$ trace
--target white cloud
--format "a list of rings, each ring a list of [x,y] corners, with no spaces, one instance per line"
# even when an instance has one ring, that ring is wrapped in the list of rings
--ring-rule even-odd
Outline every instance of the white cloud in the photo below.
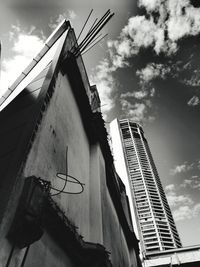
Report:
[[[122,110],[124,114],[124,116],[128,117],[132,119],[136,122],[141,122],[147,119],[146,118],[145,116],[147,111],[147,108],[144,103],[135,103],[133,104],[128,101],[124,99],[121,99],[121,102]]]
[[[173,216],[176,221],[184,220],[189,219],[191,219],[199,216],[200,214],[200,203],[195,204],[193,207],[190,207],[186,205],[187,206],[182,206],[177,209],[173,211]]]
[[[72,20],[74,20],[77,16],[77,15],[74,10],[68,10],[69,19]]]
[[[170,184],[165,187],[166,192],[166,196],[170,206],[173,208],[175,208],[175,210],[173,210],[173,216],[176,221],[184,220],[187,219],[191,219],[200,215],[200,203],[196,203],[194,206],[194,202],[189,195],[178,195],[176,191],[176,187],[174,184]],[[190,180],[185,180],[185,184],[190,185]]]
[[[176,189],[174,184],[170,184],[165,187],[166,192],[166,196],[170,206],[173,207],[181,205],[185,205],[184,206],[193,204],[193,200],[189,197],[191,196],[185,195],[178,195],[176,191],[175,191]]]
[[[155,93],[155,88],[151,88],[150,92],[150,96],[153,97],[154,97]]]
[[[185,179],[181,185],[181,187],[185,188],[196,189],[200,190],[200,177],[195,175],[196,176],[193,176],[189,179]]]
[[[174,168],[170,170],[170,174],[173,175],[174,175],[185,172],[192,170],[194,166],[194,163],[189,164],[189,163],[186,162],[180,165],[175,166]]]
[[[48,26],[53,30],[61,23],[64,19],[72,21],[72,20],[76,19],[77,15],[74,10],[67,10],[67,12],[63,13],[58,15],[57,18],[50,18],[50,22]]]
[[[175,189],[175,185],[174,184],[170,184],[166,186],[165,189],[167,192],[169,190],[170,191]]]
[[[161,5],[162,2],[163,4],[164,0],[139,0],[139,6],[141,7],[145,7],[147,11],[150,11],[148,12],[152,11],[159,10],[159,9]]]
[[[166,196],[170,206],[174,209],[172,213],[173,213],[173,216],[176,221],[182,220],[189,219],[196,217],[200,215],[200,203],[196,203],[194,206],[194,202],[189,195],[183,195],[177,194],[175,184],[170,184],[165,187],[166,192]]]
[[[199,97],[195,96],[193,96],[188,102],[187,104],[190,106],[196,106],[200,104],[200,100]]]
[[[169,0],[168,3],[169,15],[170,13],[169,19],[167,25],[168,26],[169,38],[174,41],[176,41],[182,38],[183,37],[191,35],[197,35],[200,31],[200,15],[199,10],[195,8],[191,5],[189,0]]]
[[[191,5],[189,0],[139,0],[138,6],[146,9],[148,16],[136,16],[129,18],[127,25],[122,30],[119,39],[114,41],[109,41],[109,47],[115,50],[112,58],[119,57],[122,64],[127,59],[139,53],[141,48],[147,48],[151,47],[158,55],[162,52],[170,55],[177,52],[178,47],[177,42],[184,37],[198,35],[200,32],[200,14],[199,9],[195,8]]]
[[[146,83],[147,83],[156,78],[157,77],[159,77],[163,79],[167,76],[165,75],[170,72],[170,68],[163,65],[164,64],[159,64],[151,63],[149,64],[147,64],[146,67],[140,70],[137,70],[136,75],[139,76],[140,80]]]
[[[200,215],[200,203],[199,203],[195,205],[193,209],[193,213],[194,217],[196,217]]]
[[[193,204],[193,203],[192,199],[188,196],[182,195],[177,195],[176,192],[170,192],[168,193],[167,194],[167,199],[169,203],[170,206],[173,207],[180,205],[188,205]]]
[[[143,48],[154,47],[155,52],[159,53],[161,48],[164,44],[164,29],[157,27],[153,20],[153,16],[148,19],[144,16],[136,16],[130,18],[127,25],[122,29],[119,39],[114,41],[109,41],[109,48],[115,50],[115,53],[113,53],[113,60],[117,56],[121,56],[121,62],[127,61],[125,60],[139,53],[140,49]]]
[[[108,60],[104,59],[106,60],[101,61],[101,62],[96,68],[95,75],[92,75],[90,78],[90,83],[92,84],[96,84],[98,92],[100,97],[102,107],[102,111],[106,116],[106,113],[110,111],[114,106],[114,100],[112,96],[112,94],[114,90],[115,83],[113,78],[112,75]]]
[[[185,188],[186,187],[191,185],[192,181],[191,179],[185,179],[184,181],[180,186]]]
[[[4,58],[2,61],[1,82],[1,95],[5,92],[9,85],[11,85],[14,81],[31,61],[32,61],[33,57],[39,52],[43,45],[43,39],[35,35],[27,33],[20,29],[19,24],[17,27],[13,26],[12,29],[14,29],[10,32],[10,36],[12,36],[13,40],[13,45],[11,53],[12,53],[12,57],[8,58]]]
[[[122,30],[117,40],[110,40],[107,42],[111,65],[110,68],[110,75],[119,68],[123,68],[129,65],[129,59],[139,54],[142,48],[143,49],[151,48],[157,55],[163,53],[170,56],[176,53],[179,48],[178,45],[179,40],[185,37],[197,35],[200,33],[200,13],[198,8],[195,8],[191,5],[189,0],[138,0],[138,6],[146,9],[146,15],[139,15],[130,17],[126,26]],[[145,94],[150,95],[153,97],[155,93],[155,89],[151,90],[151,86],[150,82],[157,77],[164,79],[169,72],[175,78],[174,70],[177,73],[178,69],[177,64],[171,67],[160,64],[151,63],[144,68],[137,71],[137,74],[140,79],[140,86],[142,90],[139,92],[134,92],[130,95],[125,97],[133,97],[137,99],[142,99]],[[139,113],[144,114],[145,107],[141,105],[137,107],[133,107],[129,113],[135,114],[135,109],[144,110]],[[189,103],[197,104],[197,97],[194,101]],[[128,106],[131,108],[125,101],[123,107]],[[189,81],[193,83],[200,80],[195,78],[195,81]],[[144,91],[151,91],[150,94]],[[141,114],[139,118],[143,118]],[[105,85],[103,88],[107,88]],[[101,91],[106,91],[106,89]]]
[[[191,208],[188,206],[184,206],[180,207],[174,211],[173,212],[173,216],[176,222],[177,221],[188,219],[190,219],[194,216],[193,215]]]
[[[177,165],[174,169],[170,170],[170,174],[172,175],[176,175],[178,173],[185,172],[186,170],[186,165],[184,164],[180,165]]]
[[[190,5],[189,0],[139,0],[138,5],[146,9],[147,15],[139,15],[130,17],[126,26],[122,30],[117,40],[110,40],[107,42],[111,65],[109,69],[109,77],[112,76],[112,72],[129,65],[129,59],[139,54],[141,49],[152,48],[156,54],[164,53],[167,55],[171,55],[177,52],[178,48],[178,41],[182,38],[188,36],[200,34],[200,14],[197,9]],[[135,92],[125,97],[133,97],[137,99],[141,99],[145,97],[146,94],[153,97],[156,89],[152,90],[150,82],[157,77],[164,79],[168,73],[171,73],[173,69],[162,64],[151,63],[144,68],[137,71],[137,74],[140,79],[140,86],[142,90],[139,92]],[[124,111],[125,106],[130,108],[129,115],[141,114],[137,117],[141,119],[146,111],[145,104],[137,103],[134,107],[126,102],[122,102]],[[113,91],[108,89],[108,85],[113,88],[112,84],[105,79],[102,81],[98,81],[101,87],[102,95],[107,97],[110,93],[107,94],[106,91]],[[144,91],[151,91],[148,93]]]
[[[121,98],[135,98],[140,100],[141,99],[145,98],[147,95],[148,94],[147,91],[132,91],[134,92],[129,92],[121,94],[120,97]]]

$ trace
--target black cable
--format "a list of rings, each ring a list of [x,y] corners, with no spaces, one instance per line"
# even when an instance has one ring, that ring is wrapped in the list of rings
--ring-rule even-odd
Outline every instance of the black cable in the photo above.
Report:
[[[50,184],[50,188],[56,191],[58,192],[54,194],[49,195],[51,196],[55,196],[58,195],[62,193],[69,194],[79,194],[83,192],[84,191],[84,187],[82,187],[86,184],[81,183],[78,179],[68,174],[68,145],[66,148],[66,171],[65,175],[64,173],[57,173],[56,176],[58,178],[65,181],[63,186],[62,189],[58,189],[54,187],[53,188]],[[67,183],[72,183],[77,184],[81,186],[81,188],[80,192],[73,192],[65,191],[65,189],[67,185]],[[74,181],[67,179],[68,177],[74,179]],[[64,179],[62,176],[62,175],[65,177]]]
[[[61,193],[70,194],[81,194],[84,190],[84,186],[85,184],[80,182],[78,179],[70,175],[67,176],[75,180],[77,182],[71,181],[68,180],[68,183],[73,183],[77,184],[81,186],[81,188],[80,192],[74,192],[64,191],[60,192],[62,191],[51,186],[51,190],[52,189],[56,191],[57,191],[59,192],[50,196],[54,196],[57,195]],[[58,176],[62,173],[58,173],[57,176],[59,178],[63,180],[65,180],[65,179]],[[64,175],[66,174],[61,174]]]
[[[66,177],[64,185],[62,189],[58,191],[59,192],[54,194],[50,195],[53,196],[57,195],[61,193],[65,190],[67,184],[68,170],[68,145],[66,148],[66,166],[65,164],[66,170]],[[59,172],[58,174],[57,172],[56,177],[58,177]]]

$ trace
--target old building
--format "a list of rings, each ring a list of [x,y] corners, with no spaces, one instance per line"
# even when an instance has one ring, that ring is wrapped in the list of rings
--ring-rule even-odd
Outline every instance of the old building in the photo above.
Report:
[[[91,88],[80,53],[74,53],[74,46],[77,52],[75,34],[69,23],[65,21],[47,41],[43,49],[17,80],[0,99],[0,149],[0,262],[2,267],[47,267],[96,266],[133,267],[140,266],[138,241],[133,231],[128,202],[124,185],[114,170],[113,160],[107,140],[107,135],[98,105],[99,101],[95,86]]]

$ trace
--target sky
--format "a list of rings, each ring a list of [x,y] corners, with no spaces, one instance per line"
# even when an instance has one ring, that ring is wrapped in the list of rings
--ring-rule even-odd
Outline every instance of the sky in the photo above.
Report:
[[[101,98],[102,111],[107,126],[115,117],[122,118],[130,118],[140,123],[143,127],[175,220],[182,242],[184,246],[200,244],[200,196],[200,125],[199,121],[200,111],[200,5],[198,0],[100,0],[56,0],[48,0],[44,1],[34,0],[0,0],[0,36],[2,48],[1,55],[1,70],[0,91],[1,95],[38,52],[47,38],[63,18],[69,19],[78,37],[78,35],[91,9],[95,9],[79,41],[84,37],[95,18],[99,18],[109,9],[116,14],[104,29],[103,34],[108,33],[108,37],[86,53],[83,57],[91,84],[96,84]]]

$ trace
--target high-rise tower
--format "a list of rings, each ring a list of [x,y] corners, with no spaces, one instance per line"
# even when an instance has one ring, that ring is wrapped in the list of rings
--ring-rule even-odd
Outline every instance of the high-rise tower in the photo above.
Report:
[[[110,125],[110,132],[112,140],[114,158],[117,171],[129,189],[130,196],[132,199],[132,213],[136,228],[144,254],[181,247],[181,242],[172,215],[171,211],[169,206],[155,165],[146,139],[142,128],[140,125],[128,119],[120,120],[115,119]]]

